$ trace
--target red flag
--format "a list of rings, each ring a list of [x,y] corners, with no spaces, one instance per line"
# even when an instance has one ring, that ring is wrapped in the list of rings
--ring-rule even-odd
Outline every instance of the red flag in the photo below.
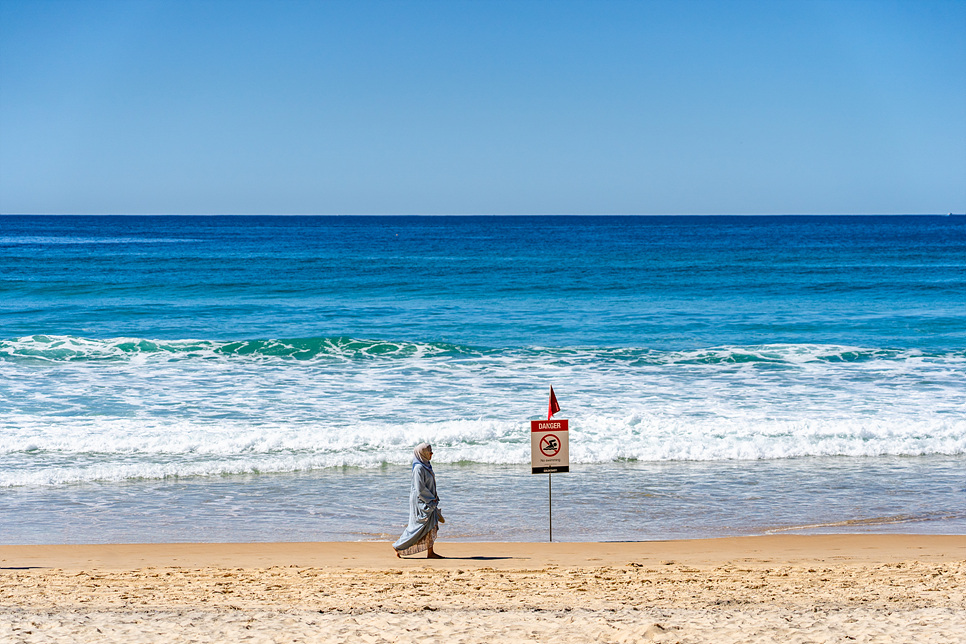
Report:
[[[555,396],[552,386],[550,388],[549,406],[548,413],[548,421],[556,413],[560,411],[560,407]]]

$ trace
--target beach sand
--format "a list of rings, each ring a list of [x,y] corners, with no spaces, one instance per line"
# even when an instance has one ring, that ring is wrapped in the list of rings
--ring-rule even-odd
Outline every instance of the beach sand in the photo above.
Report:
[[[966,536],[878,535],[783,535],[702,540],[614,543],[437,543],[444,560],[396,559],[388,543],[307,543],[0,546],[0,642],[523,642],[966,642]]]

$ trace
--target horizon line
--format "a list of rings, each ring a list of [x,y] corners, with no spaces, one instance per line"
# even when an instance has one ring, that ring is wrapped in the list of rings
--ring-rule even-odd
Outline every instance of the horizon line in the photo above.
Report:
[[[857,213],[799,213],[789,212],[767,213],[578,213],[190,213],[156,212],[141,213],[107,212],[76,213],[64,212],[43,212],[33,213],[0,213],[0,217],[39,217],[50,216],[79,217],[89,216],[100,217],[832,217],[853,216],[857,217],[870,216],[966,216],[966,213],[861,212]]]

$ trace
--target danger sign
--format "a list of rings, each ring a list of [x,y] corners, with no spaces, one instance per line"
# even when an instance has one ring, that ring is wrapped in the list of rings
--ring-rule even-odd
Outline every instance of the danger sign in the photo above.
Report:
[[[569,472],[569,433],[567,420],[531,421],[531,459],[532,473],[537,474],[548,473]]]

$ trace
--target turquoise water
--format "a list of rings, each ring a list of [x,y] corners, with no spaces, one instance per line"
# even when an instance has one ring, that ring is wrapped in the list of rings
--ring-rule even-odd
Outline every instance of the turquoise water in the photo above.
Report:
[[[410,446],[425,439],[434,444],[450,539],[538,539],[543,532],[531,519],[546,514],[546,477],[529,475],[528,421],[544,412],[550,383],[571,426],[572,474],[555,476],[555,536],[564,539],[633,539],[814,530],[965,532],[966,378],[966,217],[0,217],[0,221],[0,514],[6,543],[183,540],[363,539],[391,537],[405,519]]]

